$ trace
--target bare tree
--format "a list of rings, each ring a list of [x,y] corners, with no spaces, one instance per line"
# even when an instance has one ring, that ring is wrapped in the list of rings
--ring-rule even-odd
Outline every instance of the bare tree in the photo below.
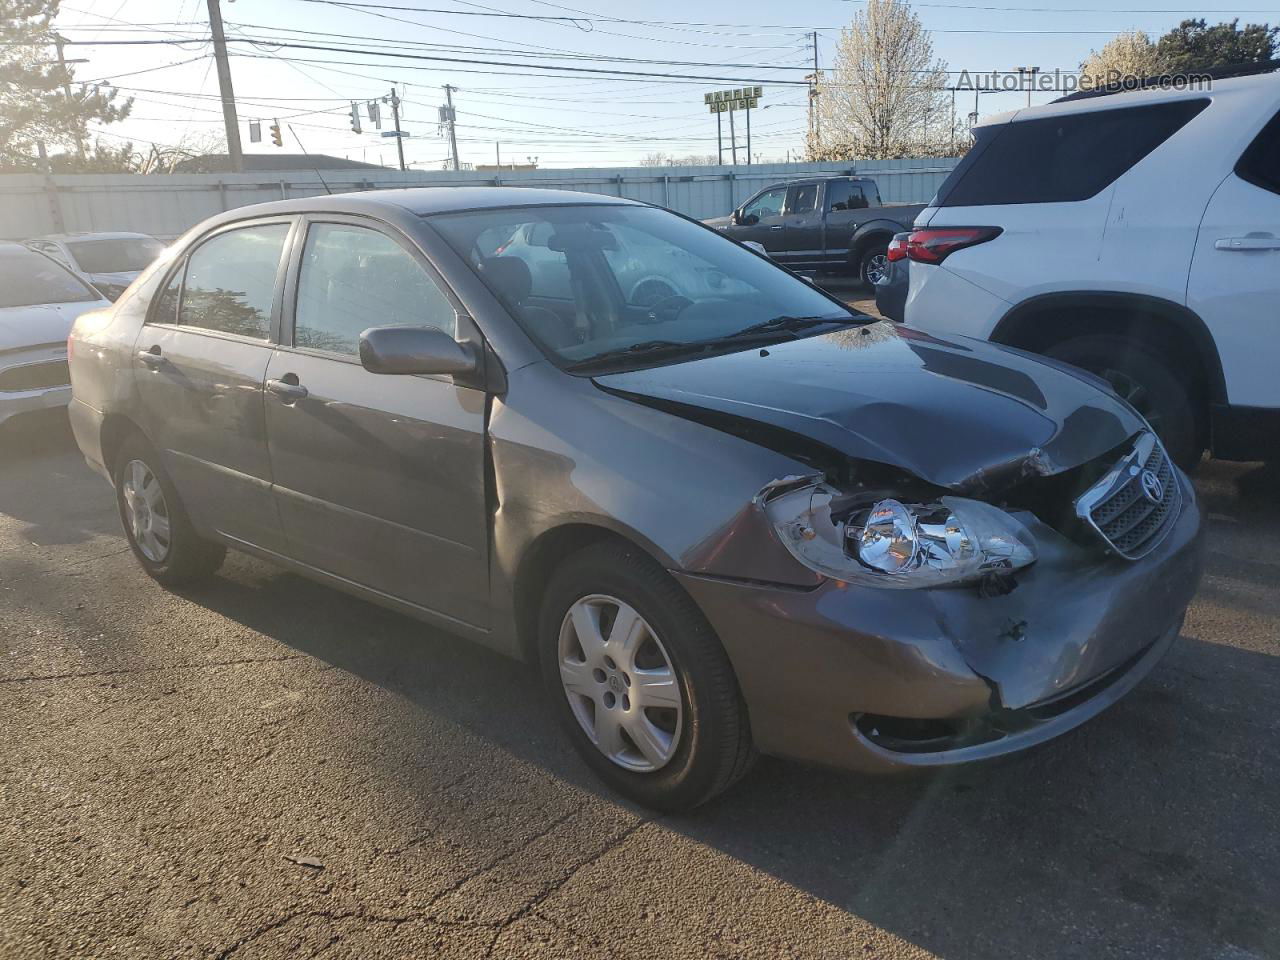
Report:
[[[1134,30],[1120,33],[1099,50],[1092,51],[1081,65],[1081,86],[1097,86],[1131,77],[1140,78],[1159,75],[1165,71],[1163,59],[1154,43],[1145,32]]]
[[[905,0],[869,0],[865,9],[855,15],[849,27],[840,33],[833,68],[817,81],[818,122],[810,135],[807,154],[810,160],[850,159],[857,157],[876,159],[935,152],[951,139],[951,106],[946,91],[946,64],[934,58],[931,38]]]
[[[714,155],[700,155],[694,154],[683,156],[676,156],[661,151],[644,156],[639,164],[646,167],[667,166],[693,166],[714,165],[719,162]]]

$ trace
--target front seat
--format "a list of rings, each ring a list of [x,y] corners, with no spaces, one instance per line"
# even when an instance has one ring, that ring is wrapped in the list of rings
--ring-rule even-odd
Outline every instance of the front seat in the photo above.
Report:
[[[515,256],[498,256],[481,259],[478,270],[511,312],[524,323],[529,332],[548,346],[562,348],[576,344],[580,340],[572,323],[550,309],[526,302],[532,292],[532,275],[525,261]]]

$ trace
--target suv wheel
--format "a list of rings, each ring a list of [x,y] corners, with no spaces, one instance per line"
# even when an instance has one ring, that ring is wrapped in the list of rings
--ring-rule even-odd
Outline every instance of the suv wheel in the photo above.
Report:
[[[863,284],[873,287],[887,276],[888,262],[887,256],[888,248],[887,242],[881,242],[877,241],[863,251],[859,265],[859,277]]]
[[[554,574],[546,592],[539,624],[540,657],[544,683],[563,727],[579,753],[598,776],[618,792],[646,806],[666,811],[694,808],[725,790],[745,773],[753,757],[746,712],[726,653],[698,608],[666,571],[638,550],[623,544],[606,543],[588,547],[567,559]]]
[[[149,575],[164,585],[176,585],[210,575],[220,567],[225,557],[225,547],[200,537],[192,528],[171,481],[163,469],[156,451],[142,437],[134,436],[125,441],[117,456],[114,476],[118,508],[127,539],[136,558]]]
[[[1184,470],[1192,469],[1203,453],[1202,433],[1195,400],[1196,385],[1163,357],[1131,339],[1101,335],[1091,335],[1066,341],[1047,350],[1046,355],[1086,370],[1105,380],[1118,394],[1143,415],[1162,441],[1171,458]]]

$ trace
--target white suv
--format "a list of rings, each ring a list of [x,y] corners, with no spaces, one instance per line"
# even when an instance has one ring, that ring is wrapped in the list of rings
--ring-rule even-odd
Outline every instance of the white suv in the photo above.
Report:
[[[911,270],[904,320],[909,325],[933,333],[983,338],[1057,358],[1100,375],[1147,417],[1180,464],[1191,465],[1206,448],[1226,459],[1260,459],[1280,453],[1280,102],[1280,74],[1215,81],[1211,87],[1185,90],[1149,89],[1108,95],[1086,94],[993,118],[976,130],[975,144],[918,218],[908,243]]]

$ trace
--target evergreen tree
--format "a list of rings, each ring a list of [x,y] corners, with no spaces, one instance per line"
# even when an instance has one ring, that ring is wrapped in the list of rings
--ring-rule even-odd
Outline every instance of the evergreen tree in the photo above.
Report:
[[[1185,19],[1174,29],[1160,38],[1157,44],[1157,55],[1164,69],[1170,73],[1179,74],[1231,65],[1264,62],[1275,58],[1280,27],[1274,27],[1264,24],[1250,24],[1240,29],[1238,19],[1209,27],[1205,19]]]
[[[43,143],[50,154],[67,153],[56,165],[61,169],[75,170],[79,161],[79,144],[88,140],[88,123],[108,124],[125,118],[129,112],[133,100],[116,103],[116,92],[74,86],[73,69],[59,66],[54,39],[53,21],[58,13],[59,0],[0,0],[0,170],[39,170],[38,144]],[[96,149],[88,159],[96,160]]]

